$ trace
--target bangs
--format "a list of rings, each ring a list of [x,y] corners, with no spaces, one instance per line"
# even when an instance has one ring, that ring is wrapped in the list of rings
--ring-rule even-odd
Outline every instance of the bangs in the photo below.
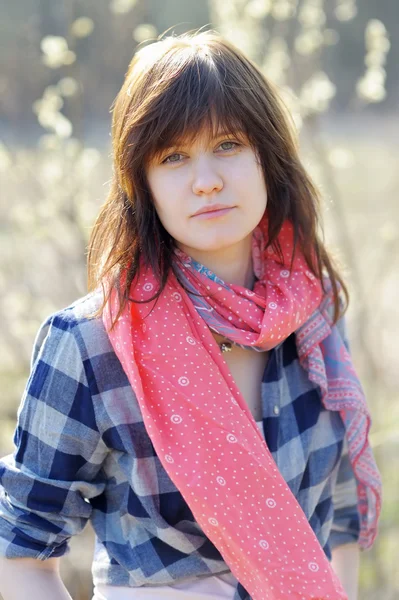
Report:
[[[144,162],[150,161],[166,149],[181,144],[191,144],[200,134],[207,134],[209,141],[221,134],[228,134],[251,141],[246,119],[247,110],[239,93],[234,93],[237,87],[228,83],[228,73],[221,74],[211,58],[194,55],[166,86],[160,85],[159,91],[153,99],[152,105],[146,116],[144,128],[140,133],[141,143],[145,140]]]

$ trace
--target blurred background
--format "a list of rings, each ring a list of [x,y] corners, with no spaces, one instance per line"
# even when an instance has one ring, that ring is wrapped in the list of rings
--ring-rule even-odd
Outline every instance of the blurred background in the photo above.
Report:
[[[399,547],[399,396],[397,378],[399,367],[399,312],[397,299],[399,292],[399,116],[398,112],[399,4],[393,0],[141,0],[0,0],[0,320],[0,390],[0,455],[11,452],[16,413],[29,372],[30,355],[35,334],[44,317],[86,293],[86,246],[92,223],[107,194],[111,170],[110,139],[110,107],[120,87],[136,46],[168,30],[178,33],[201,27],[217,29],[246,53],[278,87],[297,127],[303,161],[322,191],[325,238],[344,271],[351,294],[348,321],[353,357],[365,387],[373,419],[371,441],[383,476],[384,502],[379,536],[372,550],[362,554],[360,600],[399,598],[399,571],[396,566]],[[63,578],[74,600],[90,600],[92,591],[90,570],[93,536],[89,526],[79,538],[72,541],[72,552],[62,560]]]

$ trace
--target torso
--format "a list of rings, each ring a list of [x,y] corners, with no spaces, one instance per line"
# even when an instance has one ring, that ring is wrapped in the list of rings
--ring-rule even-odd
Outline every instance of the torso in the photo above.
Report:
[[[269,352],[258,352],[251,350],[245,350],[233,345],[231,352],[223,352],[223,357],[226,363],[229,368],[234,380],[241,392],[255,420],[258,421],[262,419],[261,384],[264,371],[268,361]],[[213,332],[212,334],[219,345],[225,338]]]

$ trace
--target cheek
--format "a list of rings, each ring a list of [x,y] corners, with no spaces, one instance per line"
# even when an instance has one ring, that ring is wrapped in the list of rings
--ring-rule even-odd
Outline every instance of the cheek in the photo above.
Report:
[[[163,182],[160,186],[154,185],[151,189],[154,200],[154,205],[159,219],[164,227],[172,237],[178,240],[187,228],[187,225],[184,220],[184,206],[180,199],[178,191],[173,185],[168,184],[168,182]]]
[[[154,203],[155,208],[161,220],[166,218],[176,209],[175,204],[175,196],[172,187],[165,178],[159,177],[152,177],[150,181],[150,188]]]
[[[171,172],[161,172],[159,173],[154,173],[149,179],[149,184],[156,208],[163,214],[167,215],[178,209],[179,205],[181,202],[183,183],[177,173]]]
[[[262,168],[256,160],[255,156],[244,165],[240,172],[236,172],[235,175],[234,187],[239,190],[241,195],[251,199],[251,206],[255,204],[261,207],[265,208],[267,201],[267,190]]]

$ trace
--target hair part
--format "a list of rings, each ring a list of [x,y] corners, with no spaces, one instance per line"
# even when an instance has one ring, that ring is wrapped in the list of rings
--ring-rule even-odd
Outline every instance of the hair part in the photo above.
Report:
[[[199,131],[206,131],[212,138],[220,129],[235,135],[242,134],[256,151],[264,175],[268,198],[268,243],[277,245],[277,237],[284,221],[288,219],[293,223],[295,244],[299,244],[311,271],[322,281],[323,271],[330,276],[334,298],[334,323],[343,313],[348,303],[347,288],[319,236],[319,195],[299,159],[296,138],[286,110],[273,86],[250,60],[216,33],[207,31],[167,37],[140,49],[134,56],[121,89],[112,107],[113,174],[109,193],[92,230],[88,252],[88,269],[89,291],[103,285],[104,300],[98,314],[102,313],[112,288],[117,290],[120,307],[114,323],[129,299],[130,286],[139,273],[140,261],[151,268],[159,284],[158,290],[148,302],[157,298],[164,289],[173,261],[176,242],[159,221],[146,177],[146,168],[151,160],[164,150],[183,140],[187,143],[195,139]],[[104,289],[106,280],[108,292]]]

